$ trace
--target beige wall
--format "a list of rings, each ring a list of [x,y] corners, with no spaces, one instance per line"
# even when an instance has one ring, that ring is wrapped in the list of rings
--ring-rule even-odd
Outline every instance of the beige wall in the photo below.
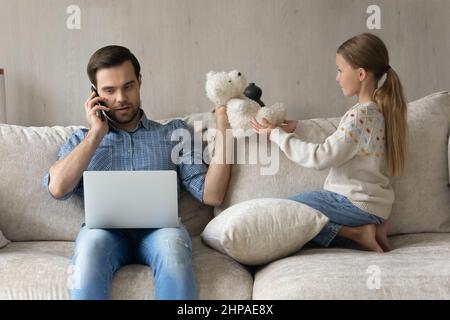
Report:
[[[290,118],[306,118],[340,116],[355,100],[350,98],[345,99],[336,85],[334,55],[338,45],[351,36],[366,31],[367,7],[372,3],[381,7],[381,29],[373,32],[385,40],[391,54],[391,65],[402,77],[408,101],[436,91],[450,89],[450,38],[450,0],[238,0],[94,0],[0,0],[0,67],[5,69],[8,123],[32,126],[85,124],[83,104],[89,92],[89,84],[85,71],[86,64],[91,54],[100,47],[109,44],[127,45],[136,54],[142,65],[143,85],[141,92],[144,109],[151,118],[162,118],[209,110],[211,106],[204,93],[205,74],[210,70],[227,70],[238,68],[247,75],[247,79],[263,87],[263,100],[268,104],[278,101],[286,102]],[[81,7],[81,30],[66,29],[67,8],[72,3]]]

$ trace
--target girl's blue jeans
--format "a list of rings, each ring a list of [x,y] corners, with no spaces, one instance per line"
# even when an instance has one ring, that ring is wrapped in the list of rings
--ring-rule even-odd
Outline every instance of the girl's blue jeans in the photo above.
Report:
[[[305,204],[319,211],[329,218],[329,221],[316,237],[312,239],[313,242],[325,247],[332,245],[346,246],[350,244],[350,240],[337,236],[342,226],[355,227],[367,224],[381,224],[385,221],[383,218],[370,214],[357,207],[346,197],[330,191],[322,190],[324,191],[315,191],[303,193],[290,197],[289,199]]]

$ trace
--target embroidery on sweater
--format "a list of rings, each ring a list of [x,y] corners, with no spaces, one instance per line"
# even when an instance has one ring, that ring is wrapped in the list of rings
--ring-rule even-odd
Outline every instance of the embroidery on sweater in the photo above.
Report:
[[[358,154],[362,155],[380,157],[384,156],[385,152],[384,123],[384,118],[377,108],[364,106],[360,106],[357,108],[353,108],[347,112],[339,126],[339,132],[346,142],[353,143],[358,145]]]

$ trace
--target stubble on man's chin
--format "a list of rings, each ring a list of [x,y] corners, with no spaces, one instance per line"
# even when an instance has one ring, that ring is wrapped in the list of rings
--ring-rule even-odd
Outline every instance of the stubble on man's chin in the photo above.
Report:
[[[135,117],[140,117],[141,108],[140,107],[140,103],[136,110],[134,110],[134,112],[132,116],[127,120],[121,120],[115,117],[111,117],[111,119],[120,124],[122,124],[124,125],[129,123],[135,120],[137,118]]]

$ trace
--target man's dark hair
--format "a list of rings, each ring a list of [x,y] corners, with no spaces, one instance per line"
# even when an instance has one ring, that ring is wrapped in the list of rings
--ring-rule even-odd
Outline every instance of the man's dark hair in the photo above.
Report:
[[[126,61],[130,61],[134,68],[135,74],[137,79],[139,79],[140,71],[140,65],[137,59],[134,55],[128,48],[121,46],[114,45],[110,45],[102,48],[96,51],[91,57],[88,63],[87,68],[87,73],[91,83],[97,87],[97,82],[96,75],[97,71],[103,69],[112,67],[120,65]]]

